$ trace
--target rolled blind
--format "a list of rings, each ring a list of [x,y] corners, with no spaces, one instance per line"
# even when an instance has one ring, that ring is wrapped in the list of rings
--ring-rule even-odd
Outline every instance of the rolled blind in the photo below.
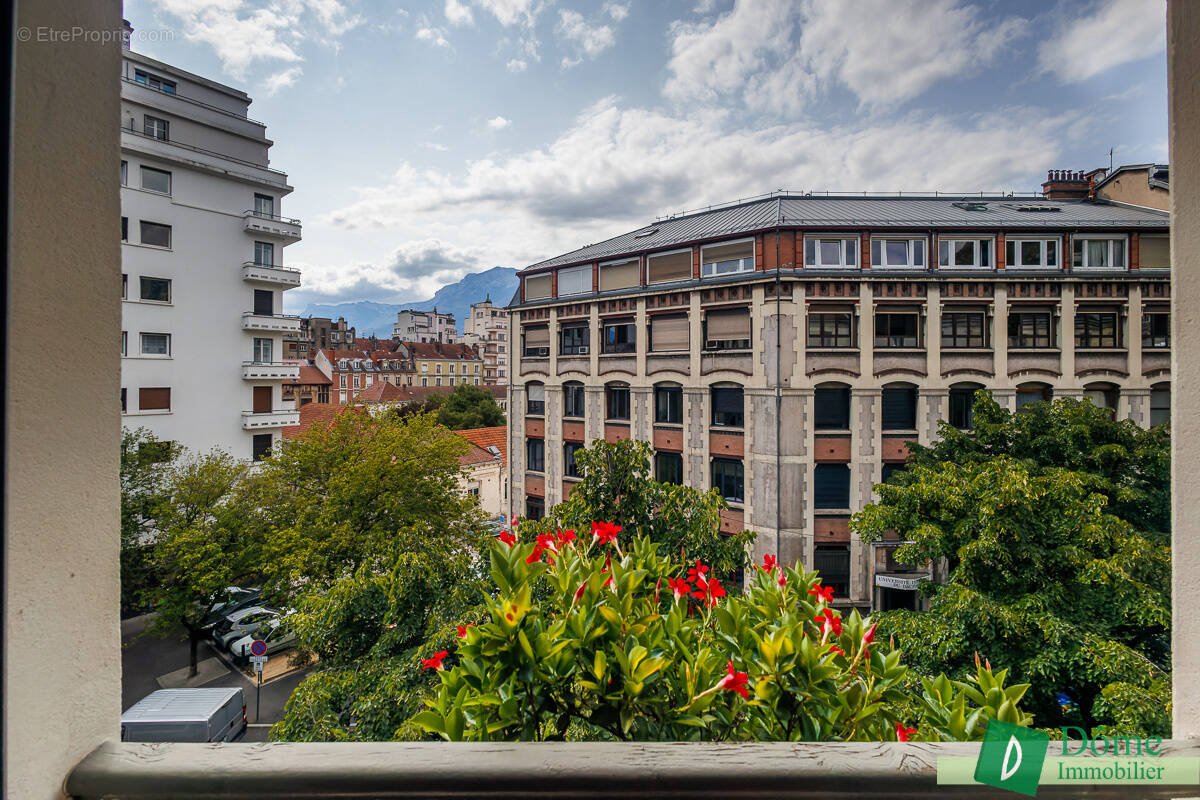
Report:
[[[525,327],[525,347],[549,347],[550,343],[550,334],[548,326]]]
[[[751,330],[749,309],[734,309],[730,310],[709,311],[707,315],[707,338],[717,340],[730,340],[749,339]]]
[[[704,247],[702,254],[702,263],[710,263],[748,258],[754,258],[754,244],[751,240],[735,244]]]
[[[1165,236],[1149,236],[1143,235],[1140,239],[1140,258],[1139,263],[1141,267],[1162,268],[1169,267],[1169,238]]]
[[[651,318],[651,328],[652,350],[657,351],[686,350],[690,347],[689,321],[687,316],[673,316],[657,316]]]
[[[691,260],[692,256],[690,250],[666,255],[648,257],[648,282],[652,283],[688,279],[692,276]]]
[[[165,410],[170,408],[170,387],[162,388],[139,388],[139,410]]]
[[[592,289],[592,269],[590,265],[560,270],[558,276],[558,296],[590,292]]]
[[[545,388],[543,384],[537,383],[530,383],[526,385],[528,395],[528,401],[533,402],[544,402],[545,396]]]
[[[551,297],[552,287],[552,279],[550,274],[529,277],[525,281],[525,300],[542,299]]]
[[[626,288],[632,288],[640,285],[639,268],[639,262],[636,259],[619,263],[599,266],[599,289],[603,291]]]
[[[884,388],[881,393],[882,420],[881,429],[886,430],[912,430],[916,428],[916,411],[917,389],[907,387],[896,387],[894,388]]]

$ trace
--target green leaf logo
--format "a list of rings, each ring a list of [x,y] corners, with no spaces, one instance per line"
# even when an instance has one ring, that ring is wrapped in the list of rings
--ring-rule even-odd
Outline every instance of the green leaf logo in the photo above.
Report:
[[[1035,797],[1049,742],[1049,734],[994,719],[989,721],[976,766],[974,778],[977,782]]]

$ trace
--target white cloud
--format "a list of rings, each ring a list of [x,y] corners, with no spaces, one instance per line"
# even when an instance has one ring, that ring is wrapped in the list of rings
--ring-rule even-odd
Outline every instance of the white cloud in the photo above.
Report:
[[[158,8],[177,19],[180,33],[188,40],[210,46],[221,61],[224,71],[237,80],[244,80],[250,67],[259,62],[297,63],[303,60],[298,49],[307,41],[337,47],[341,36],[365,22],[361,16],[351,12],[342,0],[274,0],[264,7],[254,7],[245,0],[162,0]]]
[[[532,26],[542,7],[542,3],[538,0],[472,0],[473,4],[491,13],[503,26],[507,27],[518,24],[524,24]]]
[[[501,116],[497,116],[488,120],[486,124],[489,129],[496,131],[504,130],[511,125],[511,121]]]
[[[472,13],[469,7],[465,5],[459,0],[445,0],[444,13],[448,22],[453,25],[471,25],[474,21]]]
[[[1039,47],[1039,66],[1043,72],[1054,74],[1062,83],[1072,83],[1086,80],[1114,67],[1155,55],[1165,49],[1165,2],[1161,0],[1104,0],[1082,15],[1062,17],[1053,36],[1043,41]]]
[[[447,48],[453,47],[446,38],[444,29],[433,27],[422,27],[417,30],[415,35],[418,40],[428,42],[438,47]]]
[[[508,61],[506,66],[509,72],[518,73],[525,71],[528,65],[526,61],[522,59],[515,59],[515,58]]]
[[[676,101],[742,98],[752,109],[780,114],[799,112],[821,90],[843,85],[868,106],[891,106],[915,97],[939,82],[974,73],[991,61],[1018,33],[1022,24],[1018,19],[984,20],[978,7],[963,5],[957,0],[848,0],[838,3],[806,0],[798,6],[790,0],[738,0],[732,10],[710,21],[674,24],[665,94]],[[781,22],[764,27],[764,18]]]
[[[424,142],[422,147],[439,152],[444,152],[448,150],[448,147],[443,144],[435,142]]]
[[[264,87],[268,96],[273,96],[283,89],[294,85],[301,76],[303,72],[302,68],[298,66],[294,66],[269,76],[264,82]]]
[[[630,3],[621,4],[611,1],[604,4],[602,10],[610,16],[615,21],[620,21],[624,19],[628,16],[630,9]]]
[[[573,125],[549,145],[502,158],[486,158],[467,162],[461,170],[425,169],[403,162],[385,184],[357,189],[358,199],[320,221],[335,228],[390,231],[416,239],[435,237],[467,253],[485,252],[488,264],[522,266],[639,227],[656,215],[755,194],[782,186],[800,190],[925,190],[970,191],[1032,188],[1040,171],[1057,164],[1069,131],[1079,115],[1011,107],[968,118],[913,114],[883,124],[865,121],[829,129],[806,123],[741,126],[745,115],[715,110],[676,116],[663,111],[623,107],[609,97],[582,111]]]
[[[571,10],[561,10],[557,32],[564,42],[576,49],[578,57],[571,59],[564,58],[564,66],[572,66],[578,63],[582,55],[592,59],[615,44],[616,38],[613,30],[609,25],[589,24],[582,14]]]

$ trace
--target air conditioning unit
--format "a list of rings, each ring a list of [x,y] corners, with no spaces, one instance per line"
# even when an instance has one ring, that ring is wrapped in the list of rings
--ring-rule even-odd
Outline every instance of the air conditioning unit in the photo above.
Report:
[[[705,349],[710,350],[717,350],[723,348],[723,340],[706,340]]]
[[[589,355],[589,346],[582,346],[577,348],[577,355]]]

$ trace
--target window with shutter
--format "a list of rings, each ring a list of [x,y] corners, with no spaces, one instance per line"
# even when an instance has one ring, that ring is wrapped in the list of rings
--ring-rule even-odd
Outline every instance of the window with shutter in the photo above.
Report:
[[[916,430],[916,411],[917,391],[916,387],[884,387],[881,392],[882,420],[882,430]]]
[[[1139,253],[1139,267],[1144,268],[1170,268],[1170,240],[1168,236],[1157,236],[1142,234],[1140,238]]]
[[[139,410],[170,410],[170,399],[171,391],[169,387],[158,387],[154,388],[139,388]]]
[[[814,469],[814,508],[821,510],[840,510],[849,508],[850,466],[842,464],[817,464]]]
[[[682,424],[683,419],[682,408],[682,388],[678,386],[658,386],[654,388],[655,406],[655,423]]]
[[[690,250],[648,256],[647,263],[647,283],[657,283],[690,279],[692,275],[692,254]]]
[[[525,300],[530,300],[550,298],[552,294],[552,278],[550,274],[546,274],[529,277],[525,279]]]
[[[819,430],[849,430],[850,406],[850,389],[846,387],[824,387],[814,389],[814,427]]]
[[[688,350],[690,346],[690,325],[687,315],[661,315],[651,317],[650,322],[651,335],[650,350],[654,352]]]
[[[530,326],[523,329],[523,352],[526,357],[549,357],[550,336],[549,327],[545,325]]]
[[[702,265],[702,276],[707,277],[724,274],[748,271],[752,271],[755,265],[753,240],[745,240],[738,242],[707,246],[702,249],[701,261]]]
[[[530,383],[526,385],[527,399],[527,414],[542,415],[545,411],[545,393],[544,385],[540,383]]]
[[[814,548],[814,558],[813,567],[820,573],[822,585],[833,589],[835,596],[847,597],[849,593],[850,563],[850,550],[848,545],[819,545]]]
[[[558,277],[558,296],[584,293],[592,291],[592,269],[590,265],[559,270]]]
[[[638,287],[640,283],[639,264],[638,258],[599,265],[599,290],[604,291]]]
[[[751,325],[749,308],[741,309],[715,310],[706,313],[704,325],[705,331],[705,350],[749,349],[751,345]]]
[[[724,427],[742,427],[744,423],[744,395],[741,387],[716,387],[712,390],[712,425]]]

